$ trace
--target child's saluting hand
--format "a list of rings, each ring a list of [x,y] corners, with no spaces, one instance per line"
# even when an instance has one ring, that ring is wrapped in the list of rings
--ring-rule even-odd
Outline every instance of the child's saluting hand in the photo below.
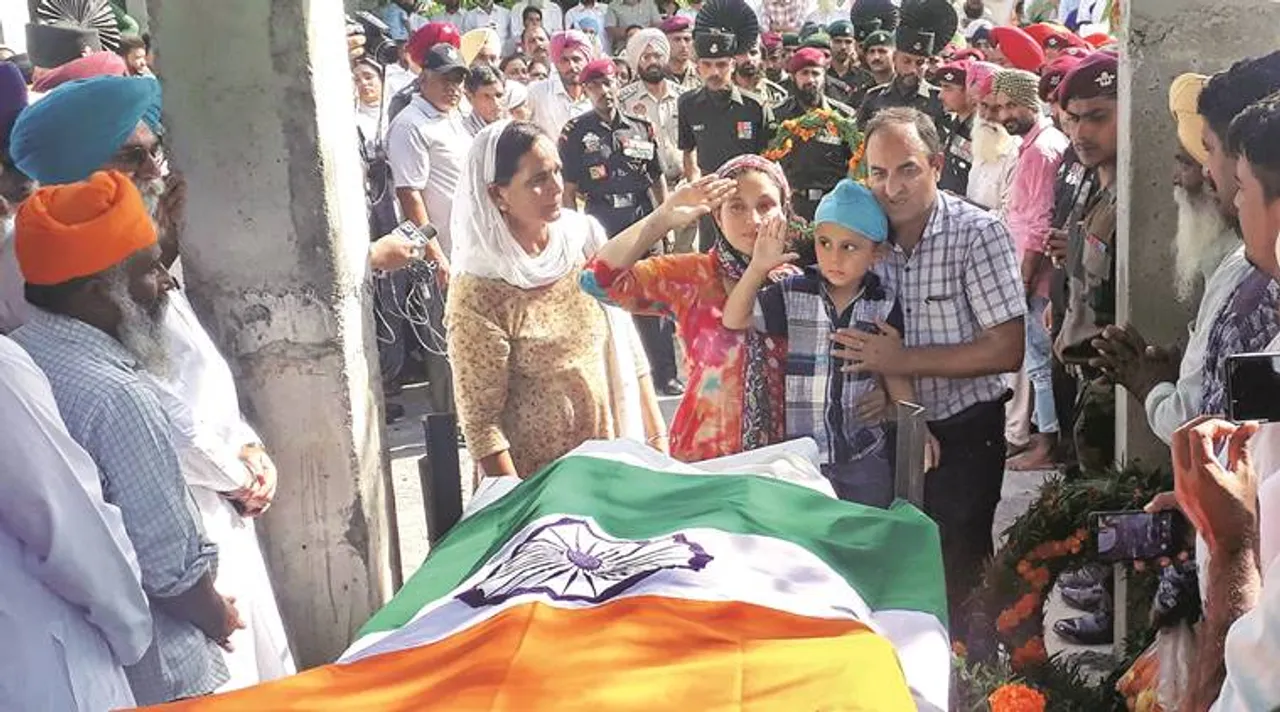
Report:
[[[755,271],[757,275],[766,275],[781,266],[791,263],[800,257],[797,253],[787,251],[786,237],[788,225],[786,220],[780,213],[765,219],[758,230],[752,253],[749,269]]]

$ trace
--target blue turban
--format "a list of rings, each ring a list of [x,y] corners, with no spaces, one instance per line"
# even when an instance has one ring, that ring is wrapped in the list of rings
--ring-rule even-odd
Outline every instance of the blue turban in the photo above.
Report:
[[[869,189],[861,184],[847,178],[841,180],[832,191],[822,198],[817,208],[813,222],[815,226],[825,223],[834,223],[861,235],[877,243],[882,243],[887,239],[889,227],[886,215]]]
[[[591,31],[598,35],[603,34],[603,28],[600,21],[595,17],[587,15],[583,15],[578,18],[574,24],[576,28],[584,31]]]
[[[29,177],[45,185],[65,184],[84,180],[107,163],[133,133],[139,121],[144,121],[153,131],[160,132],[161,90],[156,79],[144,77],[99,76],[62,85],[25,109],[14,124],[10,140],[10,153],[14,164]]]
[[[17,66],[10,62],[0,62],[0,156],[4,155],[7,147],[10,130],[20,112],[27,106],[28,100],[26,83],[21,72]]]

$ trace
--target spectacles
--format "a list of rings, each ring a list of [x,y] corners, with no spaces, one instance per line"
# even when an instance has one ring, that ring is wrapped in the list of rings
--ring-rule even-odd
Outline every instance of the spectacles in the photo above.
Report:
[[[149,147],[137,144],[124,146],[114,155],[110,162],[125,172],[137,172],[147,167],[148,163],[153,163],[158,168],[163,168],[166,162],[165,152],[162,143],[158,141]]]

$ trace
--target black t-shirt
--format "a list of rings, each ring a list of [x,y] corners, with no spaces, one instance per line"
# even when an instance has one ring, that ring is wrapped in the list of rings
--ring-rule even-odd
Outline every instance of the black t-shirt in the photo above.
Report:
[[[727,92],[711,92],[704,87],[682,94],[678,101],[678,147],[683,151],[697,149],[697,166],[703,174],[714,172],[727,160],[743,154],[758,154],[766,148],[772,131],[773,118],[771,110],[753,97],[734,88]]]
[[[825,193],[830,191],[849,171],[848,164],[853,152],[841,139],[838,133],[823,131],[806,142],[794,141],[792,151],[779,162],[788,178],[793,192],[793,204],[797,213],[811,221],[818,202]],[[783,121],[801,117],[809,111],[797,98],[791,97],[776,109],[775,117],[779,124]],[[853,120],[854,112],[853,108],[825,97],[821,108],[831,109]]]
[[[942,189],[948,190],[962,197],[966,194],[969,175],[973,160],[972,137],[973,115],[964,120],[954,115],[948,115],[945,122],[944,145],[944,165],[938,186]]]

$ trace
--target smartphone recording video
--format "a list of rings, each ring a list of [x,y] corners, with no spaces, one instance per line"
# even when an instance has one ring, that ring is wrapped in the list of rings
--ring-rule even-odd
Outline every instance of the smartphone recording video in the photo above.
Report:
[[[1280,422],[1280,353],[1250,353],[1227,356],[1224,365],[1227,394],[1227,417],[1234,422],[1256,421],[1265,422]]]
[[[1096,544],[1098,559],[1109,562],[1155,559],[1176,553],[1181,515],[1171,511],[1148,513],[1141,511],[1122,511],[1118,512],[1094,512],[1089,515],[1090,528]]]

